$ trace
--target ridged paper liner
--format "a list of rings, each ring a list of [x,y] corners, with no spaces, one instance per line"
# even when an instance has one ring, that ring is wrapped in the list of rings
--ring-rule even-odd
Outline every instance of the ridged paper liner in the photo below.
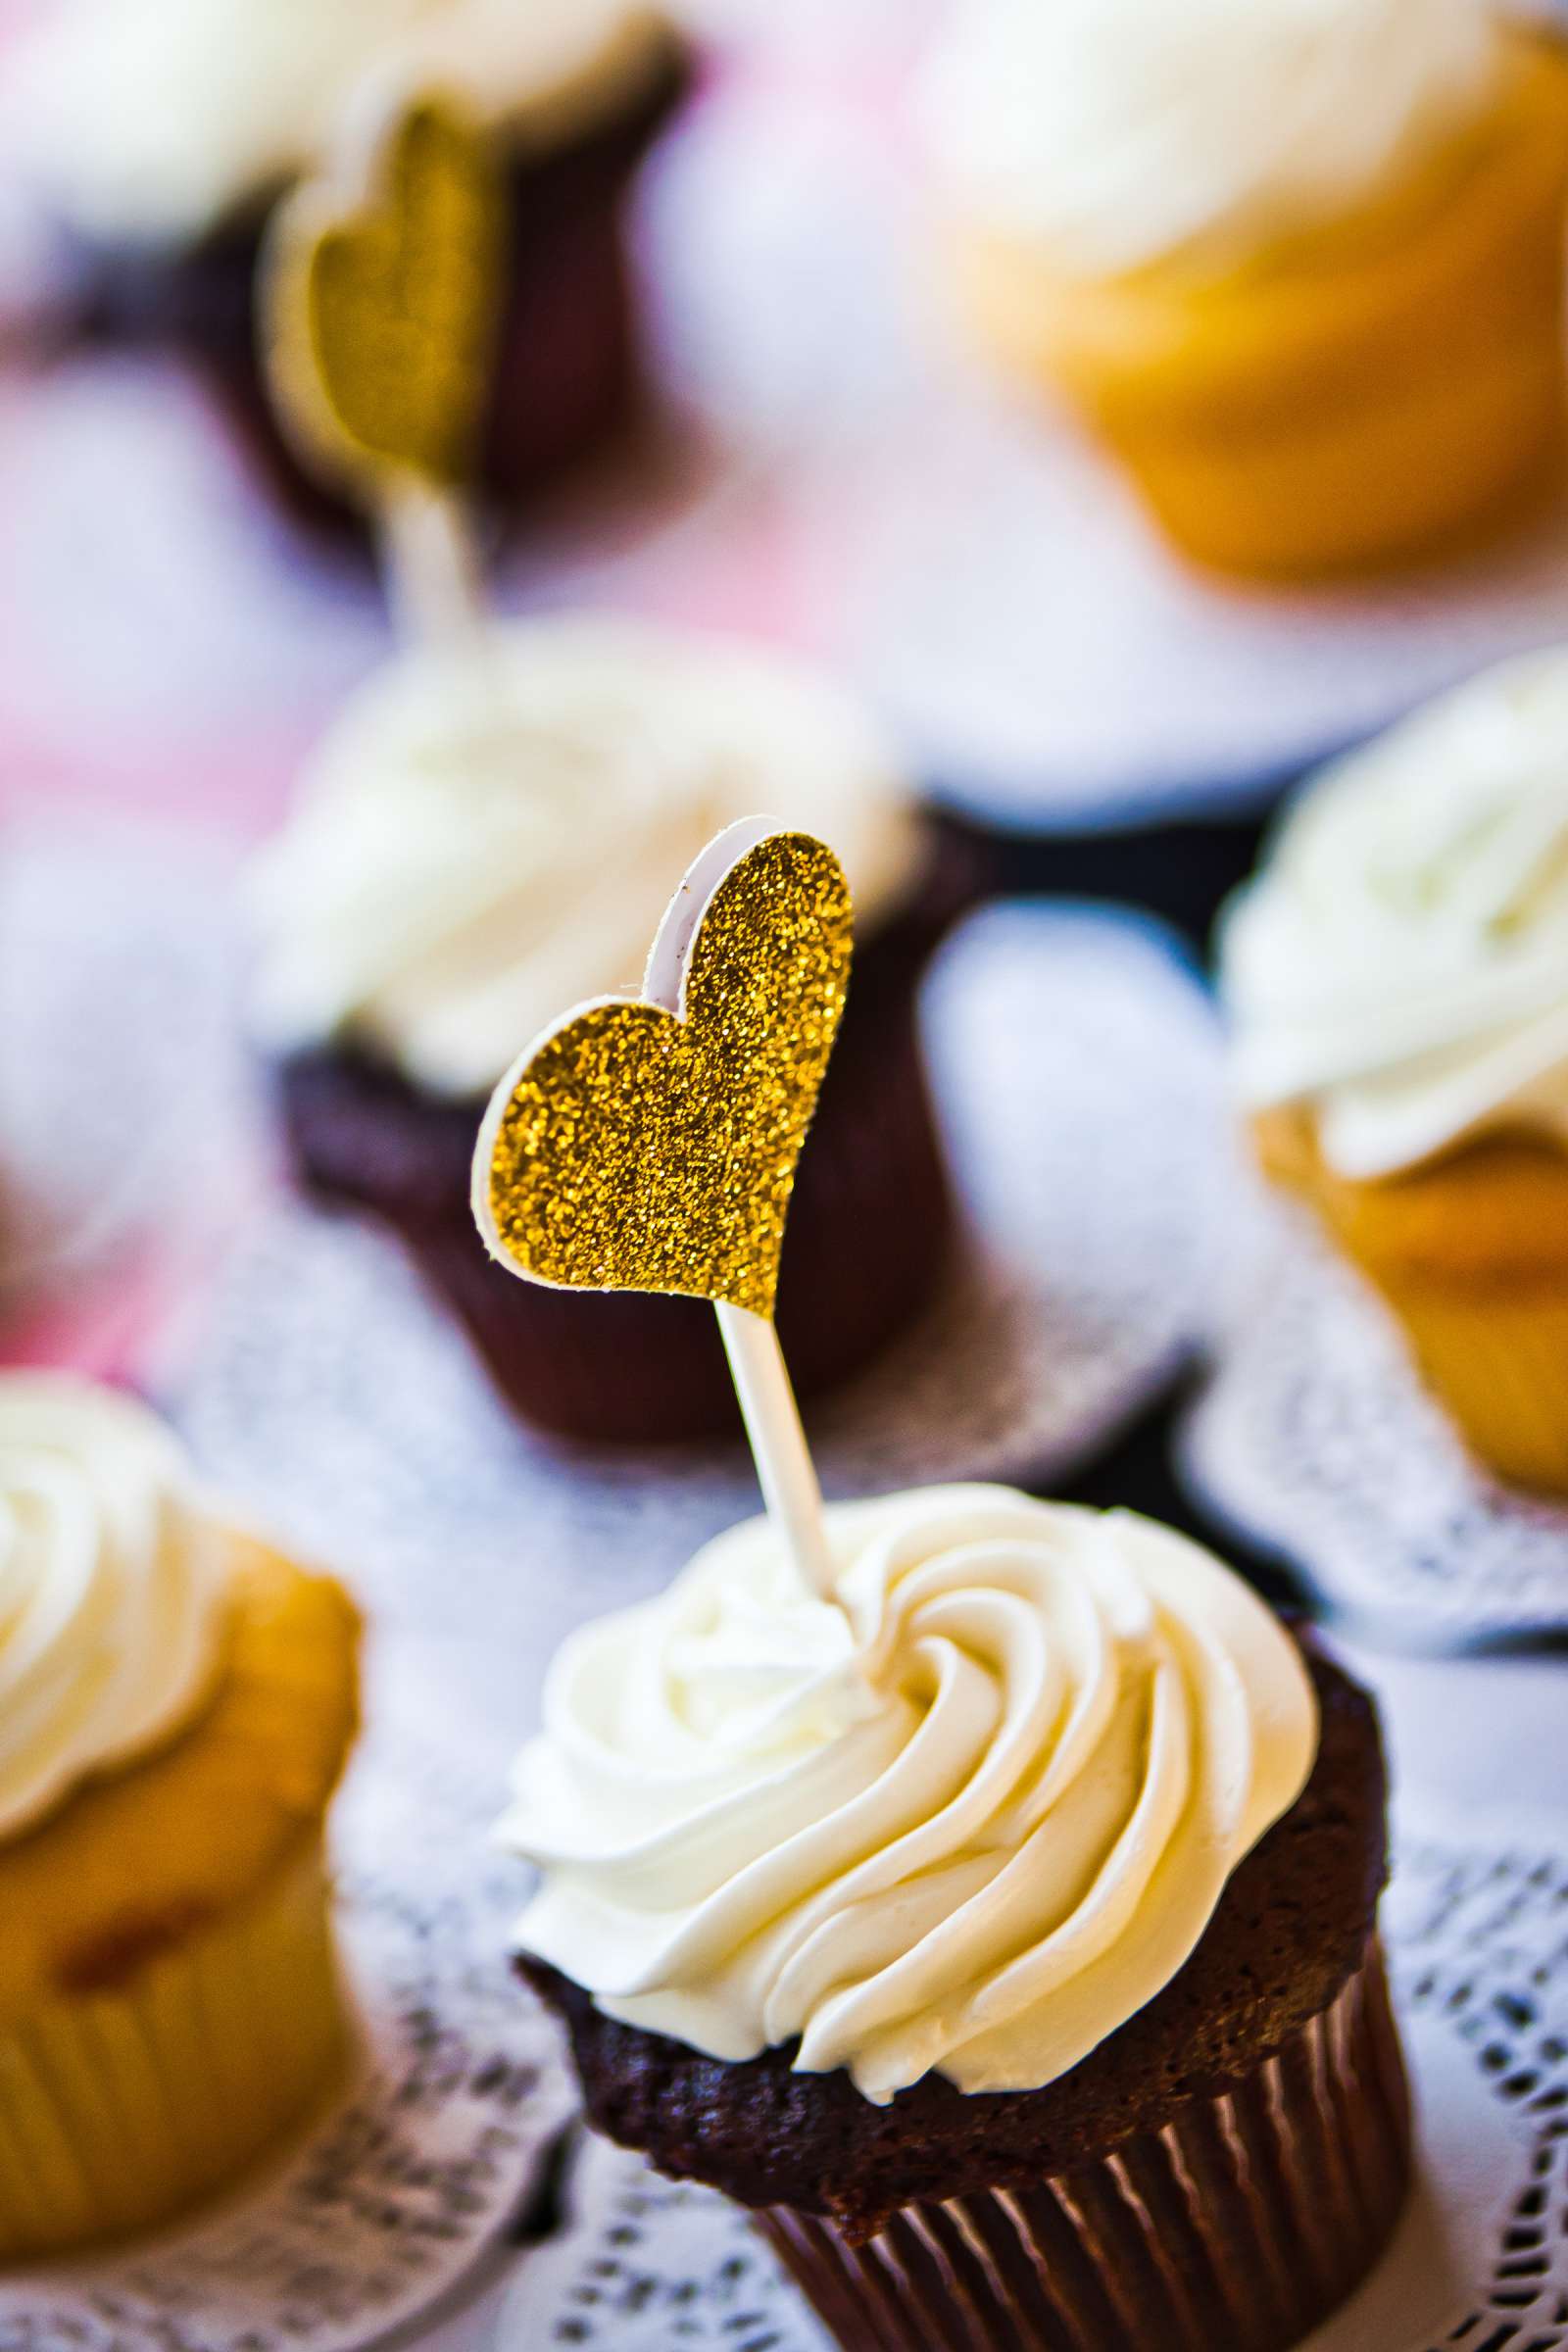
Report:
[[[166,2229],[123,2235],[80,2253],[0,2263],[0,2352],[347,2352],[408,2340],[417,2316],[499,2263],[507,2229],[528,2211],[571,2101],[552,2027],[519,1996],[505,1954],[517,1898],[515,1867],[487,1848],[498,1767],[465,1753],[472,1728],[460,1707],[435,1703],[413,1644],[383,1631],[368,1653],[368,1723],[329,1819],[333,1931],[350,2025],[343,2066],[319,1856],[303,1841],[252,1910],[225,1912],[222,1925],[145,1968],[116,2054],[95,2030],[106,2014],[90,1997],[76,2006],[75,2045],[96,2071],[70,2110],[69,2139],[91,2164],[95,2227],[123,2222],[105,2208],[109,2183],[124,2194],[158,2163],[161,2195],[176,2155],[214,2188],[219,2159],[234,2154],[231,2182]],[[253,2164],[244,2151],[299,2087],[305,2103]],[[36,2112],[14,2102],[11,2078],[0,2080],[0,2117],[13,2132]],[[0,2181],[0,2225],[13,2226],[16,2151]],[[23,2163],[35,2175],[42,2135],[33,2131]],[[179,2117],[176,2149],[161,2135]]]
[[[1385,1276],[1381,1285],[1402,1325],[1428,1388],[1451,1417],[1475,1457],[1499,1479],[1527,1490],[1568,1498],[1568,1292],[1539,1284],[1527,1295],[1469,1295],[1455,1286],[1390,1282]]]
[[[1159,2132],[1131,2138],[1112,2157],[1022,2190],[999,2190],[907,2207],[870,2243],[854,2248],[827,2220],[776,2207],[759,2223],[828,2328],[853,2352],[1284,2352],[1349,2294],[1388,2244],[1410,2179],[1409,2100],[1377,1943],[1336,1999],[1245,2081],[1214,2099],[1195,2101]]]
[[[319,1839],[313,1837],[295,1860],[240,1910],[187,1934],[103,1991],[62,1995],[18,2028],[0,2034],[0,2261],[11,2262],[122,2234],[166,2221],[225,2183],[337,2083],[347,2042],[328,1915],[328,1884]]]
[[[1568,1509],[1545,1493],[1488,1474],[1477,1447],[1483,1443],[1532,1456],[1543,1477],[1558,1427],[1568,1433],[1568,1309],[1541,1288],[1533,1299],[1444,1294],[1381,1296],[1300,1202],[1269,1198],[1256,1241],[1238,1254],[1246,1270],[1215,1348],[1211,1374],[1179,1431],[1180,1473],[1203,1512],[1245,1544],[1284,1555],[1325,1607],[1380,1644],[1431,1650],[1568,1632]]]

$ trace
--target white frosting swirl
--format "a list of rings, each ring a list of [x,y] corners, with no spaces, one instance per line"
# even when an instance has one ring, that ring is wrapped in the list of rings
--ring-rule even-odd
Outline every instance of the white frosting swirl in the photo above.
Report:
[[[65,0],[8,68],[7,140],[76,226],[105,241],[173,241],[197,237],[229,213],[323,162],[350,97],[370,74],[449,89],[531,147],[561,142],[611,110],[663,54],[664,19],[644,0]]]
[[[312,761],[291,822],[259,860],[254,891],[263,947],[255,1007],[263,1037],[282,1049],[346,1033],[390,1058],[426,1089],[462,1099],[490,1089],[525,1043],[573,1003],[611,991],[636,992],[671,884],[714,834],[737,818],[763,814],[828,839],[852,881],[860,934],[908,883],[920,853],[918,822],[882,736],[858,709],[810,672],[739,644],[616,620],[571,618],[497,624],[476,653],[422,650],[394,662],[350,705]]]
[[[1485,1129],[1517,1128],[1568,1141],[1568,651],[1556,648],[1490,670],[1324,772],[1292,809],[1259,875],[1235,901],[1221,931],[1221,986],[1234,1027],[1236,1079],[1252,1106],[1298,1102],[1314,1113],[1319,1150],[1332,1169],[1359,1181],[1414,1165]]]
[[[967,2092],[1037,2087],[1064,2074],[1173,1979],[1200,1936],[1234,1866],[1301,1790],[1316,1751],[1316,1701],[1297,1648],[1261,1601],[1207,1552],[1142,1517],[1039,1502],[1002,1488],[938,1488],[829,1509],[829,1542],[841,1568],[835,1602],[805,1596],[765,1521],[739,1526],[703,1549],[663,1597],[585,1627],[559,1653],[546,1688],[544,1733],[522,1752],[502,1838],[543,1873],[516,1941],[589,1990],[602,2011],[733,2062],[800,2036],[798,2071],[849,2070],[861,2094],[879,2104],[934,2068]]]
[[[0,1373],[0,1838],[32,1828],[87,1778],[128,1762],[174,1733],[204,1697],[217,1654],[224,1585],[222,1539],[190,1498],[188,1473],[176,1441],[153,1414],[130,1398],[64,1375]]]
[[[1003,232],[1034,242],[1063,275],[1110,276],[1200,242],[1237,250],[1314,223],[1357,202],[1403,160],[1483,103],[1500,53],[1491,0],[968,0],[925,76],[921,115],[937,166],[964,212]]]

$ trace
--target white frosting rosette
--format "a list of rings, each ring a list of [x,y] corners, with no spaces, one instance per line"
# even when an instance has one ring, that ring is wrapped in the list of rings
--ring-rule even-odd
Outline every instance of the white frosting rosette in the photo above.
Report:
[[[216,1663],[224,1583],[220,1535],[195,1504],[182,1449],[154,1414],[127,1396],[59,1374],[14,1373],[0,1376],[0,1838],[27,1830],[91,1775],[123,1765],[175,1733],[203,1698]]]
[[[668,35],[662,12],[637,0],[64,0],[13,62],[4,118],[12,149],[76,227],[106,242],[192,241],[235,211],[317,166],[328,152],[343,110],[368,75],[450,89],[528,149],[559,145],[612,111],[666,54]]]
[[[799,2071],[848,2070],[862,2095],[879,2104],[935,2068],[967,2092],[1037,2087],[1064,2074],[1173,1979],[1197,1943],[1236,1864],[1300,1792],[1316,1751],[1316,1702],[1295,1642],[1257,1597],[1204,1550],[1149,1520],[1035,1501],[1005,1489],[958,1485],[830,1508],[826,1528],[839,1578],[831,1599],[808,1594],[767,1522],[742,1524],[705,1547],[662,1597],[585,1627],[561,1649],[546,1688],[544,1731],[521,1754],[502,1839],[540,1868],[540,1885],[515,1933],[518,1946],[585,1986],[605,2013],[732,2062],[799,2037]]]
[[[1390,172],[1483,102],[1498,65],[1499,43],[1491,0],[1221,0],[1172,8],[1163,0],[968,0],[933,60],[922,92],[923,124],[937,168],[966,215],[1036,244],[1064,273],[1111,276],[1198,243],[1240,248],[1314,223],[1357,203]]]
[[[1337,1173],[1359,1181],[1396,1172],[1483,1130],[1517,1129],[1568,1140],[1568,654],[1557,648],[1492,669],[1324,772],[1290,811],[1259,875],[1235,901],[1221,931],[1220,982],[1233,1026],[1235,1081],[1250,1107],[1298,1102],[1312,1112],[1322,1156]]]
[[[861,940],[913,877],[922,853],[919,821],[887,741],[858,706],[808,669],[737,642],[626,621],[575,617],[494,624],[474,651],[422,650],[395,661],[350,704],[311,761],[292,819],[260,858],[253,889],[261,945],[254,1009],[263,1039],[283,1051],[350,1035],[429,1091],[456,1099],[487,1092],[563,1005],[636,986],[667,898],[667,885],[725,825],[760,814],[827,839],[846,865]]]

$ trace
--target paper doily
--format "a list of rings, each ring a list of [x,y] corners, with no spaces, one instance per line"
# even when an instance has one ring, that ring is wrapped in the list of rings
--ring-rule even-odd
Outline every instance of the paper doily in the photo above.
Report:
[[[1302,2347],[1302,2352],[1438,2352],[1459,2343],[1484,2352],[1560,2352],[1568,2343],[1568,1966],[1560,1925],[1568,1894],[1568,1860],[1418,1841],[1403,1850],[1384,1910],[1399,2014],[1418,2105],[1421,2178],[1393,2248],[1357,2295]],[[830,2342],[738,2210],[710,2191],[659,2179],[635,2156],[585,2136],[573,2178],[571,2218],[560,2238],[527,2259],[506,2308],[496,2352],[824,2352]]]
[[[809,1414],[814,1451],[829,1493],[858,1494],[957,1477],[1048,1480],[1087,1454],[1166,1379],[1202,1327],[1227,1195],[1217,1047],[1204,999],[1162,943],[1129,922],[1015,905],[975,915],[943,954],[928,985],[926,1034],[937,1097],[975,1239],[946,1299],[865,1378]],[[454,1324],[428,1303],[397,1249],[372,1229],[285,1206],[258,1234],[220,1286],[207,1339],[172,1398],[202,1463],[221,1488],[267,1515],[296,1546],[348,1565],[375,1608],[417,1630],[426,1658],[446,1654],[470,1710],[484,1693],[511,1735],[521,1729],[553,1646],[581,1618],[661,1588],[702,1540],[760,1506],[742,1448],[671,1448],[651,1456],[561,1447],[519,1429],[498,1404]]]
[[[361,2053],[347,2096],[294,2148],[193,2224],[115,2253],[0,2276],[0,2352],[349,2352],[374,2343],[446,2297],[494,2244],[517,2212],[572,2103],[552,2030],[507,1970],[507,1925],[517,1899],[516,1874],[487,1850],[496,1790],[487,1777],[466,1775],[388,1722],[360,1753],[333,1816],[340,1941],[361,2026]]]
[[[1330,1610],[1374,1636],[1437,1648],[1568,1631],[1568,1510],[1510,1490],[1490,1478],[1466,1451],[1445,1413],[1423,1388],[1396,1321],[1357,1273],[1299,1211],[1270,1204],[1256,1306],[1239,1312],[1220,1346],[1211,1378],[1185,1422],[1180,1444],[1182,1471],[1199,1502],[1242,1539],[1287,1557]]]

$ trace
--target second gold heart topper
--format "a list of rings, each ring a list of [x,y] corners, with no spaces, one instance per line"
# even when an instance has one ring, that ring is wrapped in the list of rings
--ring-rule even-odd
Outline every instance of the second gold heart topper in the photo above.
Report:
[[[306,183],[279,212],[270,230],[263,299],[272,385],[283,417],[318,465],[371,485],[407,475],[444,489],[456,488],[468,472],[488,384],[499,303],[502,220],[499,181],[485,138],[450,100],[428,92],[411,99],[388,92],[345,145],[332,175]]]
[[[569,1012],[525,1052],[495,1092],[480,1130],[473,1167],[473,1211],[489,1252],[517,1276],[556,1287],[683,1294],[714,1302],[766,1500],[813,1590],[831,1587],[815,1481],[771,1322],[792,1183],[845,1004],[853,947],[850,888],[834,852],[815,838],[748,819],[718,835],[685,876],[656,937],[640,999],[599,999]]]
[[[474,466],[498,344],[505,232],[502,191],[488,140],[451,102],[428,92],[413,96],[383,88],[363,92],[330,172],[304,184],[273,218],[261,286],[261,325],[274,404],[304,462],[356,493],[378,522],[395,606],[411,634],[439,641],[472,642],[485,614],[478,566],[463,493]]]

